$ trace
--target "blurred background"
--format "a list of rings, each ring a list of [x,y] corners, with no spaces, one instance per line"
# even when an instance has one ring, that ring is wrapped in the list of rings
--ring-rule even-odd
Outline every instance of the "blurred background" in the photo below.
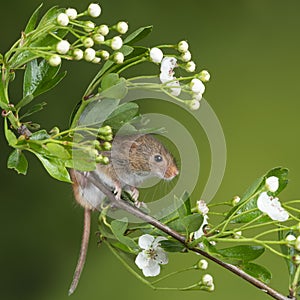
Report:
[[[299,133],[300,89],[299,78],[300,62],[299,58],[300,42],[300,2],[296,0],[283,1],[275,0],[237,0],[217,1],[189,0],[157,1],[135,0],[121,1],[104,0],[100,2],[103,10],[101,20],[113,24],[119,20],[127,20],[132,30],[144,25],[154,24],[154,30],[144,43],[155,45],[166,43],[176,43],[183,38],[189,41],[194,59],[199,66],[210,71],[212,77],[207,86],[205,97],[218,116],[225,134],[227,145],[227,166],[222,184],[215,198],[215,202],[229,199],[237,194],[241,194],[253,180],[274,166],[284,166],[290,168],[290,182],[280,199],[299,199],[300,165],[299,152],[300,144]],[[28,154],[29,168],[27,176],[18,175],[5,167],[10,150],[1,134],[0,177],[0,298],[7,300],[63,300],[68,298],[67,293],[77,259],[81,236],[83,211],[74,202],[70,185],[58,182],[49,177],[35,158]],[[104,246],[97,248],[96,237],[92,234],[87,261],[79,287],[72,299],[149,299],[166,300],[182,297],[189,299],[241,299],[268,299],[265,295],[242,280],[211,263],[208,271],[214,276],[216,288],[215,293],[189,292],[154,292],[135,279]],[[41,96],[49,103],[46,110],[33,117],[49,130],[55,125],[65,129],[68,125],[69,116],[98,67],[80,63],[63,65],[68,68],[69,75],[55,90]],[[40,2],[36,0],[18,1],[12,0],[1,3],[0,38],[0,52],[4,53],[19,36],[28,19]],[[286,294],[287,276],[285,263],[269,253],[258,260],[265,266],[274,271],[271,285]],[[171,255],[169,271],[196,263],[198,258],[195,254],[183,255]],[[84,10],[88,5],[88,1],[55,1],[44,0],[44,11],[54,5]],[[199,281],[202,273],[196,272],[180,277],[173,282],[179,285]],[[11,99],[20,97],[20,87],[17,80],[11,91]],[[95,213],[92,232],[97,231],[97,217]],[[205,146],[204,154],[209,152]]]

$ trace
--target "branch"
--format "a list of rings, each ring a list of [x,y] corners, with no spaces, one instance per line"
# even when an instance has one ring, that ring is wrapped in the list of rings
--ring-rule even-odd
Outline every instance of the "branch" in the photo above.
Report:
[[[154,226],[183,244],[187,248],[191,251],[198,253],[210,260],[216,263],[226,269],[242,278],[247,281],[254,286],[275,299],[280,300],[294,300],[297,298],[290,298],[283,295],[278,292],[259,280],[251,276],[235,266],[224,262],[212,256],[208,253],[198,248],[191,247],[184,237],[177,232],[165,225],[160,222],[151,216],[143,212],[136,207],[132,206],[129,202],[124,202],[126,201],[116,199],[113,194],[103,183],[99,181],[97,176],[95,176],[94,172],[89,172],[87,176],[88,180],[107,196],[113,206],[123,210]]]

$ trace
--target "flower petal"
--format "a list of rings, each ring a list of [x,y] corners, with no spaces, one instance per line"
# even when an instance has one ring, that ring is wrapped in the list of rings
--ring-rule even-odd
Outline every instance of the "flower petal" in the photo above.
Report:
[[[270,202],[270,198],[267,193],[268,192],[265,192],[261,193],[257,201],[257,206],[259,210],[265,213],[267,213],[269,205],[268,204],[269,200]]]
[[[152,246],[154,249],[160,246],[160,241],[165,240],[167,240],[167,238],[163,236],[159,236],[157,237],[156,237],[152,245]]]
[[[157,263],[162,264],[167,264],[168,262],[168,258],[167,254],[162,248],[158,247],[156,249],[156,255],[154,259]]]
[[[141,236],[140,235],[138,243],[140,247],[141,248],[147,250],[151,248],[152,244],[153,243],[155,238],[151,235],[147,234],[145,234]]]
[[[142,269],[144,276],[149,277],[153,277],[159,275],[160,271],[160,265],[156,262],[154,260],[150,260],[149,263],[150,264]]]
[[[148,266],[150,258],[149,260],[148,256],[143,252],[139,252],[135,260],[135,264],[139,267],[138,268],[142,269]]]
[[[199,229],[195,232],[194,233],[194,239],[197,239],[201,237],[205,234],[203,230],[206,224],[207,226],[208,222],[208,217],[209,216],[205,215],[204,216],[203,222]]]

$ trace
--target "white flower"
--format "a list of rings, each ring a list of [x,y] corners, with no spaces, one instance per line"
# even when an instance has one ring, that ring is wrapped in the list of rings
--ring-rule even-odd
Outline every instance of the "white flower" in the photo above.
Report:
[[[87,48],[86,50],[85,48],[84,55],[84,59],[89,62],[93,61],[93,59],[94,59],[96,55],[96,51],[92,48]]]
[[[204,229],[204,228],[207,224],[208,226],[208,216],[206,215],[204,215],[203,221],[199,229],[195,232],[194,233],[194,239],[197,239],[203,236],[204,234],[205,236]]]
[[[95,24],[91,21],[88,21],[84,22],[84,30],[87,32],[92,32],[95,28]]]
[[[51,66],[55,67],[61,64],[61,57],[59,55],[55,54],[53,55],[49,58],[48,62]]]
[[[203,274],[202,280],[202,284],[206,286],[208,286],[208,287],[213,285],[213,277],[209,274],[205,274],[204,276]]]
[[[278,177],[274,176],[273,176],[266,178],[265,184],[266,188],[271,192],[276,192],[278,190],[279,186],[279,181]]]
[[[283,208],[282,207],[280,202],[278,198],[275,198],[268,196],[267,192],[262,192],[264,193],[261,193],[257,201],[257,205],[258,209],[264,213],[266,213],[271,219],[282,222],[288,220],[289,216],[288,212]]]
[[[187,42],[185,41],[180,41],[177,46],[179,52],[184,53],[188,51],[189,46]]]
[[[110,45],[113,50],[118,50],[122,47],[123,43],[123,40],[120,38],[122,37],[116,36],[111,39],[111,43]]]
[[[121,21],[117,23],[116,27],[117,31],[121,34],[125,34],[128,30],[128,24],[126,22],[122,21]]]
[[[161,72],[160,75],[160,81],[163,83],[169,82],[173,80],[174,79],[173,72],[170,74],[167,72]]]
[[[108,51],[104,50],[101,50],[99,53],[99,54],[101,57],[102,58],[105,60],[109,59],[110,55]]]
[[[296,265],[299,265],[300,263],[300,255],[296,254],[296,255],[292,257],[293,261]]]
[[[236,231],[238,232],[234,232],[233,237],[235,239],[239,239],[242,235],[242,231]]]
[[[187,72],[194,72],[196,68],[196,64],[192,61],[190,61],[186,64],[185,68]]]
[[[90,16],[96,18],[100,16],[101,12],[101,7],[97,4],[93,3],[92,2],[89,6],[87,11]]]
[[[160,69],[161,73],[166,73],[174,75],[173,74],[173,70],[176,66],[177,68],[177,59],[173,57],[166,57],[162,60],[161,64],[161,68]]]
[[[56,51],[60,54],[65,54],[69,51],[70,47],[70,45],[68,41],[66,40],[62,40],[58,42],[56,46]]]
[[[205,259],[201,259],[198,263],[198,265],[199,269],[206,270],[208,267],[208,263]]]
[[[210,73],[208,71],[204,70],[202,70],[199,75],[200,80],[203,82],[208,82],[210,79]]]
[[[198,110],[200,107],[200,101],[194,99],[194,100],[189,101],[189,108],[192,110]]]
[[[84,38],[83,42],[83,46],[86,48],[90,48],[94,46],[94,40],[92,38],[88,37]]]
[[[159,275],[160,271],[160,264],[164,265],[168,263],[168,258],[165,252],[160,246],[159,242],[167,238],[160,236],[155,238],[151,235],[147,234],[141,235],[138,242],[141,249],[143,249],[137,256],[135,260],[136,265],[142,270],[143,274],[147,277],[151,277]]]
[[[81,60],[83,57],[83,51],[80,49],[74,49],[73,54],[73,58],[76,60]]]
[[[295,241],[296,241],[296,237],[292,234],[290,234],[286,236],[285,240],[288,244],[289,246],[292,245],[296,244]]]
[[[295,241],[295,248],[296,250],[300,251],[300,236],[298,236]]]
[[[64,13],[60,13],[57,17],[57,23],[62,26],[67,26],[69,23],[69,19],[68,15]]]
[[[120,64],[122,64],[124,61],[124,57],[123,53],[119,52],[116,52],[114,55],[113,60],[114,58],[115,63]]]
[[[195,78],[191,80],[190,87],[192,91],[193,92],[197,94],[203,94],[205,90],[205,87],[201,80]]]
[[[191,52],[189,51],[187,51],[183,53],[182,52],[181,59],[183,62],[187,62],[191,60]]]
[[[175,96],[176,96],[176,97],[180,95],[181,91],[181,89],[179,81],[175,80],[177,81],[172,81],[166,84],[166,86],[170,86],[170,93]]]
[[[161,62],[163,58],[163,53],[161,49],[155,47],[150,50],[150,60],[155,63],[161,63]]]
[[[77,18],[77,10],[73,8],[69,8],[67,9],[66,9],[65,13],[68,17],[69,19],[73,20]]]
[[[203,215],[207,215],[209,211],[209,209],[205,201],[204,200],[200,200],[198,201],[197,202],[197,208],[198,212],[202,214]]]
[[[193,99],[198,101],[199,102],[200,102],[203,96],[201,93],[193,93]]]
[[[109,33],[109,29],[107,25],[103,24],[104,25],[100,25],[97,31],[99,33],[103,35],[104,36],[105,36]]]

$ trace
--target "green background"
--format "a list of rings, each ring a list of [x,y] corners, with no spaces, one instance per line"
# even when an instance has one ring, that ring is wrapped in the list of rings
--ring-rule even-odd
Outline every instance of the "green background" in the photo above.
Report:
[[[290,168],[290,184],[280,199],[297,199],[299,195],[300,170],[299,149],[299,95],[300,1],[259,0],[237,1],[202,1],[197,0],[173,1],[140,0],[116,1],[104,0],[100,3],[103,9],[102,21],[112,24],[120,19],[128,20],[131,30],[144,25],[154,24],[154,32],[147,39],[147,44],[175,43],[182,38],[190,42],[194,59],[200,67],[208,69],[213,76],[204,95],[218,116],[226,137],[228,154],[226,174],[214,201],[226,200],[237,194],[241,194],[254,179],[272,167],[280,165]],[[0,162],[1,173],[0,188],[0,298],[7,300],[67,300],[67,292],[78,255],[82,224],[82,209],[74,204],[71,187],[50,178],[35,158],[29,156],[29,170],[27,176],[17,175],[14,171],[6,169],[6,161],[10,151],[2,134],[0,140],[1,149]],[[71,299],[142,299],[172,299],[182,297],[192,299],[268,299],[263,293],[210,262],[209,273],[214,274],[216,290],[213,294],[197,292],[155,292],[142,284],[126,271],[105,247],[97,248],[94,234],[91,240],[86,266],[78,289]],[[48,103],[47,109],[34,118],[48,129],[55,125],[66,129],[71,111],[98,67],[81,64],[68,64],[69,75],[57,89],[42,96]],[[0,50],[2,54],[18,38],[28,18],[40,2],[36,0],[18,1],[12,0],[1,3],[0,35]],[[260,259],[261,263],[274,271],[272,286],[286,294],[287,278],[285,264],[273,255],[267,254]],[[171,255],[170,270],[194,263],[198,258],[195,254],[185,255]],[[82,11],[89,3],[85,1],[50,1],[44,0],[44,9],[58,4],[63,7],[73,6]],[[178,285],[199,280],[202,273],[194,272],[189,276],[180,277],[174,281]],[[17,80],[11,93],[12,100],[21,96]],[[92,232],[97,231],[95,215]]]

